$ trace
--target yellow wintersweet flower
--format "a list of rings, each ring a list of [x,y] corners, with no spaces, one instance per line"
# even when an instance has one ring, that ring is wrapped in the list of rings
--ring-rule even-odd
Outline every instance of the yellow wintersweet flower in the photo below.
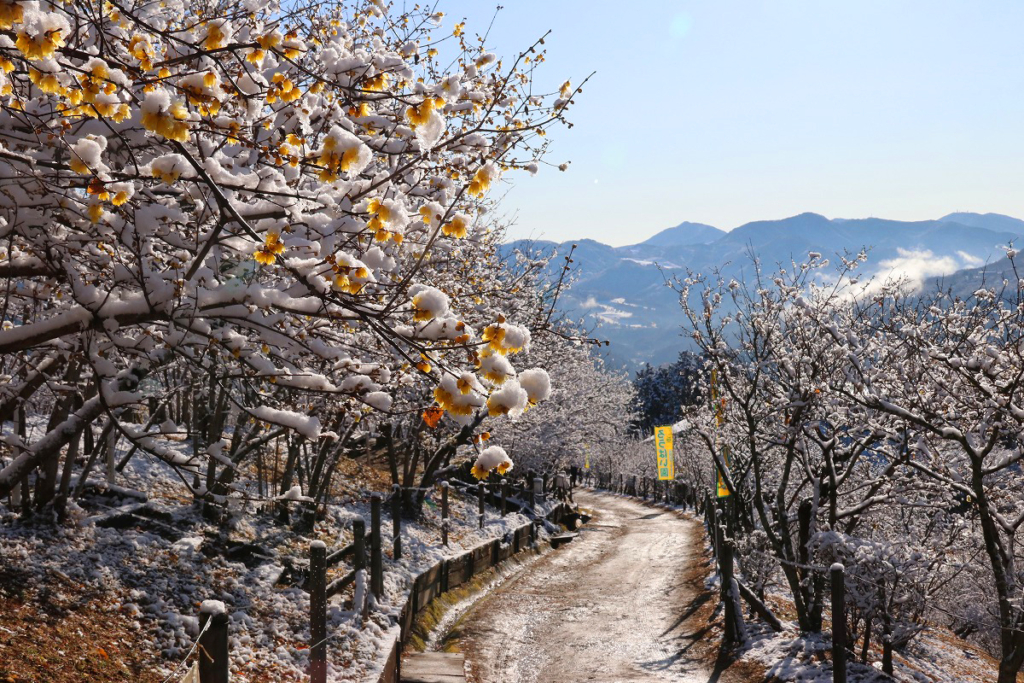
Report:
[[[168,169],[164,169],[163,167],[158,167],[152,169],[152,176],[169,185],[171,185],[179,179],[181,173],[179,169],[172,167]]]
[[[499,402],[495,401],[490,397],[487,401],[488,415],[491,417],[497,417],[505,415],[509,412],[509,407]]]
[[[57,50],[66,44],[62,35],[62,29],[54,29],[37,36],[32,36],[24,32],[19,32],[16,43],[16,48],[24,54],[26,58],[33,61],[47,59],[53,57]]]
[[[445,103],[443,99],[438,97],[428,97],[417,107],[412,105],[406,112],[406,116],[409,120],[413,128],[426,123],[429,119],[432,112],[443,107]]]
[[[504,475],[513,468],[513,464],[511,461],[506,460],[502,462],[497,466],[496,470],[499,475]]]
[[[154,67],[153,63],[154,53],[152,48],[147,38],[137,35],[132,37],[128,47],[129,52],[139,61],[140,68],[146,71],[151,71]]]
[[[281,241],[279,233],[274,232],[268,232],[265,242],[265,248],[275,255],[281,255],[285,250],[285,244]]]
[[[468,223],[464,215],[457,214],[451,221],[443,226],[442,231],[444,235],[461,239],[466,237],[468,233]]]
[[[263,36],[259,36],[255,39],[258,45],[265,51],[269,51],[278,46],[282,43],[283,37],[278,33],[274,32]]]
[[[91,173],[91,172],[87,164],[76,154],[72,151],[72,157],[69,163],[69,167],[76,173],[87,175]]]
[[[391,217],[390,210],[380,199],[376,198],[369,200],[367,208],[368,212],[378,217],[385,222],[389,221]]]
[[[361,89],[372,92],[381,92],[386,88],[390,80],[390,74],[382,72],[371,78],[369,78],[363,82]]]
[[[494,351],[502,353],[504,348],[504,344],[505,330],[499,325],[491,325],[484,328],[481,334],[482,341],[489,342],[489,348]]]
[[[102,218],[104,212],[101,203],[94,203],[89,205],[88,210],[88,214],[90,219],[93,224],[98,223]]]
[[[65,88],[63,87],[55,74],[41,72],[34,68],[29,67],[29,80],[38,87],[43,93],[56,94],[65,92]]]
[[[357,105],[351,106],[348,111],[350,117],[359,118],[370,116],[371,112],[369,101],[362,101]]]
[[[128,196],[127,192],[122,190],[116,193],[111,201],[116,206],[120,206],[124,204],[128,201]]]
[[[302,54],[301,45],[298,40],[298,36],[296,31],[292,30],[285,35],[285,39],[282,44],[284,58],[293,60],[299,57]]]
[[[122,102],[117,108],[112,117],[114,121],[119,123],[131,117],[131,110],[128,104]]]
[[[273,265],[276,261],[276,255],[264,245],[254,252],[254,258],[260,265]]]
[[[422,300],[422,295],[416,295],[412,301],[414,312],[413,320],[417,322],[421,322],[428,321],[434,318],[434,314],[430,309],[421,308]]]
[[[216,23],[208,24],[207,33],[202,43],[203,48],[207,50],[219,49],[225,45],[227,41],[227,35],[222,28],[220,24]]]
[[[484,468],[477,463],[472,466],[471,472],[474,477],[479,480],[483,480],[486,479],[490,472]]]
[[[483,374],[483,378],[495,384],[503,384],[507,378],[506,374],[502,371],[498,369],[490,369]]]
[[[442,387],[440,385],[434,389],[433,395],[438,404],[445,410],[450,412],[454,406],[454,396]]]
[[[3,0],[0,3],[0,30],[11,30],[15,25],[24,22],[24,12],[21,3]]]
[[[150,131],[161,135],[166,138],[180,142],[188,141],[189,126],[186,120],[188,115],[187,111],[181,102],[173,102],[166,111],[150,111],[144,112],[141,121],[143,127]]]
[[[431,221],[435,219],[435,212],[428,206],[424,206],[419,209],[419,213],[421,216],[423,221],[425,225],[430,225]]]
[[[469,186],[468,190],[469,194],[479,198],[483,197],[489,189],[492,181],[494,172],[490,166],[483,166],[475,173],[474,177]]]

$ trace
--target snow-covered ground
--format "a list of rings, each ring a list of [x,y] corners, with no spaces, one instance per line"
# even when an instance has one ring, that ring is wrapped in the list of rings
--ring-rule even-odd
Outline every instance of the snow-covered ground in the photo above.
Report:
[[[134,459],[118,482],[122,486],[151,492],[144,509],[136,497],[88,495],[72,509],[73,526],[58,527],[42,521],[27,525],[0,504],[0,572],[17,571],[27,585],[39,588],[57,583],[101,595],[109,611],[126,617],[137,633],[136,648],[152,650],[152,676],[141,680],[161,681],[187,656],[198,633],[198,604],[205,599],[222,600],[229,608],[233,681],[246,682],[304,680],[310,639],[308,594],[288,581],[287,566],[304,564],[312,537],[326,542],[330,551],[351,542],[351,521],[359,516],[369,521],[369,492],[339,499],[328,508],[326,519],[307,537],[274,523],[272,515],[236,515],[230,523],[214,524],[203,519],[201,511],[175,489],[159,483],[171,480],[160,464],[140,458]],[[391,524],[386,515],[382,527],[385,557],[385,595],[364,624],[351,610],[351,587],[328,607],[330,681],[363,681],[377,671],[393,636],[393,619],[404,604],[412,578],[445,556],[452,556],[527,523],[527,518],[513,513],[502,519],[489,507],[484,530],[476,529],[476,501],[452,494],[450,547],[441,546],[439,496],[435,491],[426,503],[422,522],[402,524],[403,558],[397,563],[391,559]],[[136,509],[144,521],[126,528],[105,528],[94,523],[121,509]],[[329,579],[349,571],[344,563],[333,569]]]

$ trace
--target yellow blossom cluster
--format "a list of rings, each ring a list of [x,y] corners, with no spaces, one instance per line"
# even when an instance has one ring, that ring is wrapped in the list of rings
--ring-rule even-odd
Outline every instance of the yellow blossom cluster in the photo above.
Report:
[[[320,181],[333,182],[339,179],[340,173],[349,171],[351,167],[357,163],[360,151],[355,147],[351,147],[343,151],[337,149],[337,143],[333,137],[329,137],[324,140],[323,148],[318,159],[318,163],[322,168],[319,174]]]
[[[453,415],[460,416],[467,416],[472,415],[474,408],[470,403],[457,401],[454,394],[451,393],[442,386],[439,386],[434,389],[433,395],[435,400],[440,408]]]
[[[486,164],[477,170],[468,188],[468,193],[474,197],[481,198],[486,194],[497,173],[496,170],[492,164]]]
[[[279,101],[287,103],[301,98],[303,92],[293,82],[282,73],[276,73],[272,78],[271,84],[267,93],[266,100],[268,104],[273,104]]]
[[[24,9],[20,3],[15,0],[0,0],[0,30],[10,30],[16,25],[24,22]]]
[[[523,344],[517,339],[513,342],[507,341],[508,333],[508,329],[502,323],[488,325],[481,333],[481,337],[483,341],[488,343],[488,349],[494,352],[504,355],[510,353],[517,353],[523,350]]]
[[[467,237],[468,232],[468,218],[462,214],[456,214],[449,222],[442,226],[442,234],[460,239]]]
[[[383,92],[388,86],[391,80],[390,75],[386,72],[380,72],[378,74],[363,81],[361,88],[366,91],[371,92]]]
[[[175,100],[166,110],[144,111],[141,121],[143,127],[168,139],[183,142],[187,141],[189,135],[188,112],[183,103]]]
[[[408,108],[406,115],[413,128],[425,124],[430,118],[431,114],[435,111],[444,107],[445,103],[444,99],[437,97],[426,97],[419,106],[412,106]]]
[[[402,38],[380,31],[378,19],[393,9],[379,2],[380,15],[342,5],[329,18],[305,7],[189,5],[157,3],[141,8],[98,3],[0,0],[0,30],[8,40],[0,60],[0,147],[14,155],[0,162],[25,174],[25,158],[36,160],[38,210],[14,212],[12,233],[26,254],[51,253],[83,266],[83,284],[137,289],[138,301],[162,306],[171,296],[192,299],[204,288],[267,319],[268,338],[257,320],[250,327],[205,308],[195,314],[212,318],[201,328],[238,339],[216,341],[226,361],[264,354],[241,373],[258,384],[286,375],[263,369],[267,362],[309,372],[309,386],[329,386],[347,399],[382,411],[379,393],[405,394],[402,400],[437,402],[426,415],[436,424],[446,413],[457,420],[501,409],[488,407],[487,394],[516,385],[518,374],[503,355],[522,348],[502,322],[488,327],[481,341],[475,330],[492,320],[496,274],[469,262],[492,261],[493,244],[478,205],[502,173],[536,156],[527,135],[497,130],[506,111],[532,125],[551,111],[528,97],[515,72],[499,73],[501,62],[474,41],[447,67],[434,62],[438,43],[417,28],[435,20],[426,10]],[[142,329],[135,337],[155,347],[167,343],[160,330]],[[190,328],[173,343],[197,343]],[[282,389],[282,409],[299,380]],[[375,376],[361,369],[376,363],[382,368]]]
[[[52,58],[58,49],[66,45],[63,35],[63,29],[56,28],[31,35],[23,30],[18,32],[15,46],[29,61],[42,60]]]
[[[228,36],[224,31],[222,22],[216,21],[208,23],[206,34],[202,41],[202,47],[207,50],[213,50],[221,48],[226,45]]]
[[[138,60],[140,68],[148,72],[154,69],[155,52],[147,37],[136,35],[131,38],[128,48],[129,52],[134,58]]]
[[[374,232],[374,239],[379,242],[385,242],[392,238],[398,244],[402,244],[402,235],[388,230],[387,225],[391,218],[391,211],[380,199],[374,198],[369,201],[367,207],[367,212],[371,215],[371,219],[367,222],[367,228]]]
[[[260,265],[273,265],[276,261],[276,257],[285,251],[285,246],[278,233],[274,232],[268,232],[264,244],[259,247],[254,254],[254,258]]]

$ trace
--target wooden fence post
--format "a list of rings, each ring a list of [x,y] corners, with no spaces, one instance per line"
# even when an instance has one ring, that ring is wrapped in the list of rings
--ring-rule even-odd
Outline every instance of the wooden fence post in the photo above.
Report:
[[[327,667],[326,644],[327,605],[326,590],[326,559],[327,551],[325,543],[317,540],[311,543],[310,550],[310,683],[326,683]]]
[[[726,530],[724,525],[718,525],[719,563],[722,593],[721,595],[724,602],[725,640],[731,643],[742,643],[744,639],[744,629],[742,625],[742,613],[739,609],[739,595],[735,594],[734,587],[733,547],[731,542],[726,536]]]
[[[381,495],[376,493],[371,496],[371,590],[376,598],[381,598],[383,591],[383,573],[381,527]]]
[[[402,491],[400,486],[396,484],[393,487],[392,510],[393,538],[393,552],[394,560],[397,561],[401,559],[402,553],[401,532],[402,496]]]
[[[503,518],[507,515],[508,505],[508,489],[509,485],[506,479],[501,479],[501,513]]]
[[[441,529],[442,535],[442,543],[446,548],[448,545],[448,528],[449,506],[448,497],[449,489],[449,485],[447,481],[441,483],[441,496],[442,518],[442,525]]]
[[[713,502],[710,493],[707,496],[706,508],[708,529],[708,533],[711,538],[713,556],[717,558],[719,553],[719,543],[717,517],[717,510]]]
[[[835,563],[830,567],[831,581],[832,616],[833,683],[846,683],[846,628],[844,566],[840,563]]]
[[[365,544],[366,534],[366,527],[364,519],[353,520],[354,548],[354,553],[353,566],[357,573],[357,583],[359,578],[359,572],[363,573],[363,581],[365,582],[365,578],[367,565],[367,556]],[[362,596],[362,605],[353,604],[353,611],[358,610],[364,618],[368,615],[369,602],[365,593],[365,583],[364,585],[364,592]],[[359,597],[358,583],[355,597],[354,601]]]
[[[200,629],[201,635],[199,641],[199,671],[200,683],[229,683],[229,664],[228,615],[224,603],[216,600],[206,600],[200,606]]]
[[[532,479],[528,481],[528,499],[529,505],[531,512],[535,512],[536,502],[535,489],[536,487],[534,483],[536,480]]]
[[[478,485],[478,517],[479,529],[484,529],[485,507],[485,484],[482,480]]]

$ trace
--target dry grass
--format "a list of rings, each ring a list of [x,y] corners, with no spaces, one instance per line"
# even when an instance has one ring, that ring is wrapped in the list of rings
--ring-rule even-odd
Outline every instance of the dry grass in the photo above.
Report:
[[[103,683],[158,683],[162,679],[155,674],[160,655],[148,650],[132,619],[125,615],[109,609],[107,600],[100,596],[91,596],[75,586],[52,585],[41,588],[22,589],[3,578],[4,597],[0,597],[0,683],[80,683],[84,681]]]

